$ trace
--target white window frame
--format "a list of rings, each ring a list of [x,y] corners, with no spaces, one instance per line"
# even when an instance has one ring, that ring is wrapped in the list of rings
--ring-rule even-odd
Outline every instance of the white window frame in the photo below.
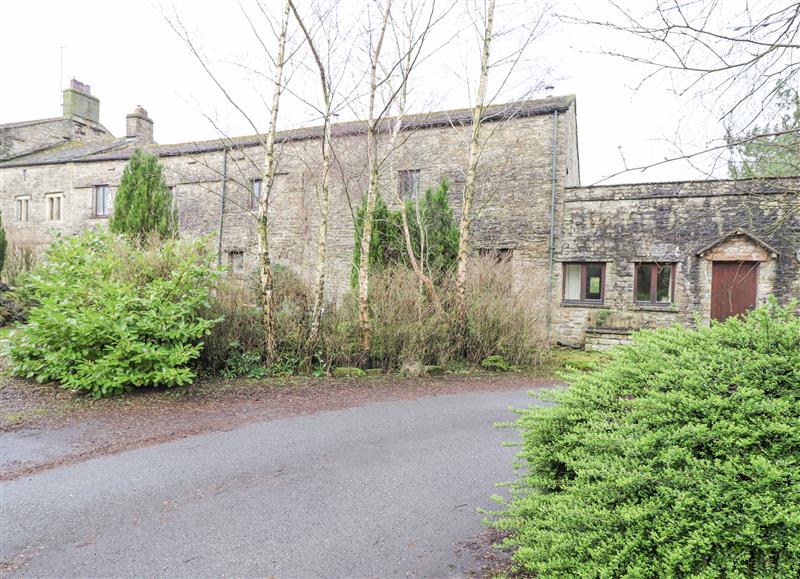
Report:
[[[30,195],[23,195],[15,197],[15,221],[21,223],[28,222],[30,218],[30,202],[31,198]]]
[[[106,218],[110,215],[111,195],[110,187],[107,185],[97,185],[93,186],[93,216],[97,218]],[[100,190],[104,190],[104,199],[103,197],[104,207],[101,209],[98,205],[98,194]]]
[[[46,211],[46,220],[53,222],[61,222],[63,218],[63,203],[64,195],[61,191],[56,193],[49,193],[45,195]],[[56,213],[56,207],[57,209],[57,216]]]

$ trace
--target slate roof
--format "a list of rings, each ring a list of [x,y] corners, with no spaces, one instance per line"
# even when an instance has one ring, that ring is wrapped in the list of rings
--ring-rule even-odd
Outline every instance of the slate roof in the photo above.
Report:
[[[114,160],[128,160],[135,150],[136,140],[128,138],[120,138],[102,142],[84,143],[75,141],[40,152],[22,156],[0,163],[0,167],[10,167],[77,162],[88,162]],[[569,95],[490,106],[483,115],[486,122],[491,122],[523,117],[529,117],[566,111],[575,101],[575,95]],[[162,157],[196,154],[217,151],[227,148],[238,148],[259,145],[265,135],[250,135],[241,137],[175,144],[151,145],[144,148]],[[472,119],[472,109],[459,109],[446,111],[409,115],[404,118],[401,130],[409,130],[470,124]],[[319,138],[322,132],[322,125],[277,132],[276,139],[279,143]],[[332,124],[333,137],[363,134],[367,131],[363,120]],[[387,131],[393,126],[394,119],[386,118],[378,130]]]

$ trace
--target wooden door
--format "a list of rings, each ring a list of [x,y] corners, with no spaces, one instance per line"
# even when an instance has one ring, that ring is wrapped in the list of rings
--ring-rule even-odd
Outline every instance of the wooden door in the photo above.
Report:
[[[722,322],[729,317],[742,314],[755,307],[757,294],[758,262],[744,261],[714,261],[712,267],[711,310],[711,318]]]

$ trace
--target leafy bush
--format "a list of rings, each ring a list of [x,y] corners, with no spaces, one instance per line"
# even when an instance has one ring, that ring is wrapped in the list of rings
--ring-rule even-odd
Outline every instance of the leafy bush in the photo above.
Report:
[[[244,351],[238,342],[234,342],[229,345],[228,354],[225,362],[225,366],[220,373],[223,377],[228,379],[242,377],[253,379],[260,379],[266,377],[268,373],[261,360],[261,355],[255,351]]]
[[[448,200],[449,184],[447,180],[442,180],[436,189],[428,188],[418,200],[406,200],[405,209],[413,251],[420,264],[433,278],[437,278],[455,267],[459,240],[459,229]],[[410,266],[402,225],[402,214],[400,210],[390,210],[382,196],[378,195],[373,215],[373,230],[371,238],[369,262],[370,271],[378,271],[387,267]],[[357,288],[361,249],[360,244],[366,205],[365,197],[356,213],[353,259],[351,274],[351,288]]]
[[[493,355],[488,357],[481,361],[481,366],[485,369],[490,371],[499,372],[505,372],[511,370],[512,366],[501,356],[497,355]]]
[[[782,309],[772,302],[742,319],[736,318],[693,331],[678,327],[636,334],[632,347],[619,349],[599,371],[574,376],[571,387],[556,396],[557,406],[523,410],[517,424],[524,442],[518,465],[520,477],[512,487],[512,497],[494,524],[512,533],[505,544],[514,548],[514,559],[521,569],[545,577],[796,577],[800,575],[800,320],[791,312],[796,303]]]
[[[169,241],[140,248],[111,233],[88,230],[76,237],[59,240],[50,247],[43,262],[25,277],[25,296],[34,304],[30,311],[28,325],[15,335],[11,350],[13,374],[43,381],[59,381],[65,388],[87,392],[96,397],[112,395],[133,387],[150,386],[172,386],[190,383],[195,375],[189,364],[199,356],[203,338],[217,322],[199,315],[207,303],[216,272],[210,265],[214,259],[204,241],[189,242]]]

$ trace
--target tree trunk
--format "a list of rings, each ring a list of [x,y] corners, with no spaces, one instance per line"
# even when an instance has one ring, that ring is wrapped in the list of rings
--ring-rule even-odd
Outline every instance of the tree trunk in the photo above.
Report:
[[[489,0],[483,42],[483,48],[481,58],[481,68],[475,104],[473,110],[472,125],[461,217],[459,227],[459,243],[457,257],[456,298],[460,335],[462,339],[466,337],[467,327],[466,286],[467,274],[467,263],[469,255],[469,238],[472,215],[477,167],[479,159],[479,141],[485,102],[486,88],[488,79],[490,48],[495,4],[495,0]]]
[[[282,79],[290,4],[287,0],[284,10],[279,40],[279,48],[276,60],[270,124],[265,145],[265,164],[262,179],[264,185],[259,202],[257,219],[259,246],[259,272],[261,293],[262,321],[264,328],[264,338],[265,360],[268,365],[274,362],[276,350],[275,322],[273,282],[269,252],[269,222],[268,218],[269,198],[274,183],[275,167],[274,147],[280,97],[282,90]]]
[[[320,333],[321,320],[326,272],[327,250],[327,236],[329,216],[330,196],[329,176],[332,156],[331,146],[332,136],[331,131],[332,97],[327,77],[325,66],[309,32],[298,12],[292,0],[287,0],[290,6],[310,48],[319,72],[324,105],[325,106],[322,142],[322,176],[321,180],[322,198],[320,221],[318,233],[318,255],[316,280],[313,291],[313,302],[312,317],[308,343],[309,357],[313,355]]]
[[[375,115],[375,104],[377,89],[377,69],[383,41],[391,10],[392,0],[388,0],[379,35],[374,51],[371,56],[370,73],[370,89],[368,111],[367,136],[367,148],[369,167],[369,184],[366,207],[362,225],[362,233],[360,243],[360,255],[358,283],[359,318],[361,339],[360,343],[362,362],[366,362],[369,358],[370,346],[369,287],[369,262],[374,212],[378,192],[379,174],[377,143],[377,129]]]

